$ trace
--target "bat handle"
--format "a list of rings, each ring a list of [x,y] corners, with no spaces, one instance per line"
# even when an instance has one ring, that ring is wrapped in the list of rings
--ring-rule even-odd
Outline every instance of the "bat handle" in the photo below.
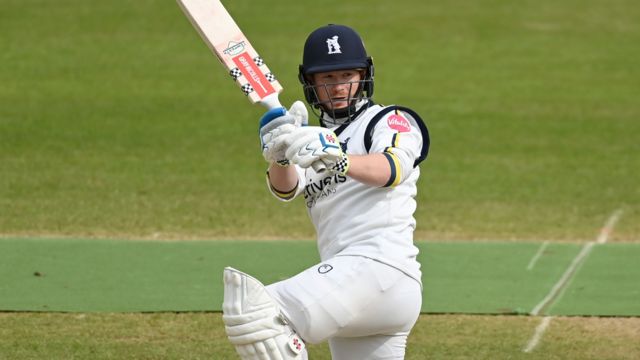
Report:
[[[311,166],[317,173],[322,173],[326,171],[326,167],[324,163],[322,161],[318,160],[318,161],[313,162]]]
[[[260,100],[260,104],[270,109],[281,107],[283,107],[279,100],[278,93],[274,92]]]

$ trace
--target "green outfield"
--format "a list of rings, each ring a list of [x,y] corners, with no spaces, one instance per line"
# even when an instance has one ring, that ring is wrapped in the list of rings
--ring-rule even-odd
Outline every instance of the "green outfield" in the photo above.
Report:
[[[313,242],[218,241],[176,242],[40,239],[0,239],[0,294],[0,311],[111,312],[177,312],[222,311],[222,271],[225,266],[232,266],[254,275],[267,284],[287,278],[318,262]],[[542,255],[532,262],[540,245],[531,243],[486,243],[449,242],[445,243],[419,243],[423,268],[423,313],[520,314],[528,314],[545,298],[580,251],[580,244],[554,244],[546,247]],[[603,244],[595,249],[573,281],[564,288],[566,295],[554,301],[549,313],[555,315],[616,316],[640,316],[640,285],[640,269],[635,265],[640,256],[640,244]]]
[[[323,2],[222,0],[285,88],[280,99],[287,105],[303,96],[296,77],[304,39],[311,30],[327,23],[348,23],[361,33],[376,65],[375,101],[412,107],[427,120],[433,143],[419,182],[416,239],[421,251],[425,297],[423,313],[410,338],[407,359],[640,359],[640,274],[638,270],[640,235],[640,103],[637,98],[640,87],[640,6],[632,0],[597,1],[497,0],[432,2],[415,0],[327,1]],[[267,194],[256,124],[264,109],[250,105],[195,32],[174,1],[0,0],[0,359],[235,359],[218,314],[221,267],[232,264],[270,283],[317,262],[313,229],[300,201],[282,205]],[[311,347],[311,359],[329,359],[326,344]],[[539,341],[526,350],[540,332]]]

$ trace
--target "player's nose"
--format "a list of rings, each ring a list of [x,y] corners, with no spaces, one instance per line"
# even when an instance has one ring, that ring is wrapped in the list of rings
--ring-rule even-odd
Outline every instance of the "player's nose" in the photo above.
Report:
[[[335,94],[345,93],[349,91],[349,85],[351,84],[343,83],[337,83],[339,84],[335,84],[332,89]]]

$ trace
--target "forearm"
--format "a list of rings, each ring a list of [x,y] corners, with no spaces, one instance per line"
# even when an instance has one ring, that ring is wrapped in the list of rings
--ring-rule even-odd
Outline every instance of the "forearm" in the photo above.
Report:
[[[380,153],[373,153],[375,154],[361,155],[348,155],[350,164],[347,175],[355,180],[371,186],[381,187],[387,184],[391,175],[391,167],[389,161],[386,156]]]
[[[298,180],[298,176],[293,165],[285,167],[279,165],[275,163],[271,163],[269,167],[268,174],[268,178],[272,188],[279,192],[283,193],[287,193],[293,190],[297,186]]]

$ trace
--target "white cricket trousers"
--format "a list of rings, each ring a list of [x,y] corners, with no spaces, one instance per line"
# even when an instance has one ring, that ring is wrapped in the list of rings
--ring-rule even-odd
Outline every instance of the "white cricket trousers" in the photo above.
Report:
[[[267,286],[268,293],[277,301],[296,332],[307,342],[316,343],[328,340],[333,360],[399,360],[404,359],[407,338],[420,313],[422,297],[421,287],[418,282],[397,269],[369,258],[358,256],[337,256],[307,269],[294,277]]]

